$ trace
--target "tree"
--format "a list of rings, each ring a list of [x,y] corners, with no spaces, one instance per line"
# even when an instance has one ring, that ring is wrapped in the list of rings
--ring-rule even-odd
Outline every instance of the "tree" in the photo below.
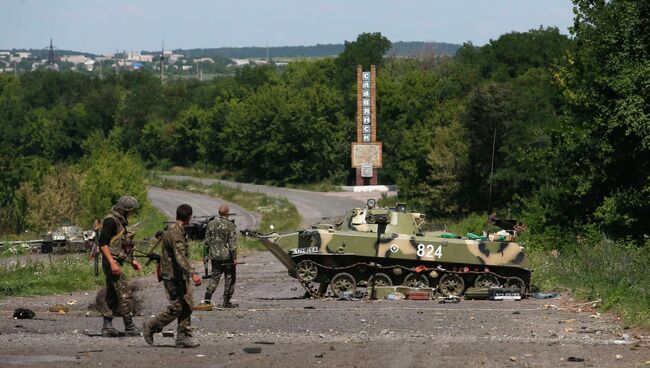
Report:
[[[610,235],[632,237],[642,243],[644,234],[648,234],[647,221],[650,216],[650,88],[650,3],[627,0],[597,1],[588,0],[574,0],[576,17],[572,31],[576,39],[576,50],[570,56],[569,65],[558,73],[557,78],[571,107],[571,119],[554,138],[561,164],[558,176],[563,179],[556,188],[563,202],[578,207],[567,209],[571,215],[570,221],[582,223],[594,222]],[[563,211],[566,207],[553,207],[553,212]]]
[[[345,88],[350,86],[356,82],[356,71],[357,65],[362,65],[367,68],[371,65],[381,65],[385,54],[391,47],[392,43],[378,31],[374,33],[363,33],[359,35],[355,41],[345,41],[345,46],[344,50],[336,59],[336,64],[339,71],[339,82],[341,87]]]

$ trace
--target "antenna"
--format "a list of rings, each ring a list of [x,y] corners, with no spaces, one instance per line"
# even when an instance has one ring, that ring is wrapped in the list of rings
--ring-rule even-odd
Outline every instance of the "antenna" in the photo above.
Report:
[[[52,38],[50,38],[50,42],[48,56],[48,65],[50,69],[52,69],[54,64],[54,49],[53,42]]]
[[[488,205],[490,214],[492,211],[492,207],[491,203],[492,197],[492,180],[494,168],[495,147],[496,139],[496,134],[497,130],[495,126],[494,130],[493,141],[492,154],[491,165],[491,169],[489,181],[489,201]]]

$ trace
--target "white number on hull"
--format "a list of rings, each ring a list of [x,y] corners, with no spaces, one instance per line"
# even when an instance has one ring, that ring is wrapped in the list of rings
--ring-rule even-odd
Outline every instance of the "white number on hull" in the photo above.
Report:
[[[432,244],[426,245],[422,244],[418,244],[416,253],[418,257],[425,258],[435,258],[433,257],[441,258],[442,256],[442,247],[440,244],[437,248]]]

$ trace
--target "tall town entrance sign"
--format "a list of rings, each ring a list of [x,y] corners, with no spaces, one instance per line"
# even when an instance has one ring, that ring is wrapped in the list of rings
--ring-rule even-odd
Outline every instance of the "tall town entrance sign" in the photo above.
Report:
[[[376,69],[374,65],[371,66],[370,71],[363,71],[362,65],[358,65],[357,70],[357,141],[352,143],[351,154],[352,167],[356,169],[356,185],[377,185],[377,169],[382,167],[382,143],[376,141],[376,128],[377,124],[376,115]]]

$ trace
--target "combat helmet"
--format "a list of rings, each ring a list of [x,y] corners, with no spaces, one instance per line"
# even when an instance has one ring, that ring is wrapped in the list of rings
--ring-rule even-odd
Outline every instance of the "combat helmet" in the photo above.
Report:
[[[139,208],[139,204],[137,199],[135,197],[131,196],[123,196],[118,199],[116,206],[115,204],[115,209],[120,209],[131,212],[136,210]]]

